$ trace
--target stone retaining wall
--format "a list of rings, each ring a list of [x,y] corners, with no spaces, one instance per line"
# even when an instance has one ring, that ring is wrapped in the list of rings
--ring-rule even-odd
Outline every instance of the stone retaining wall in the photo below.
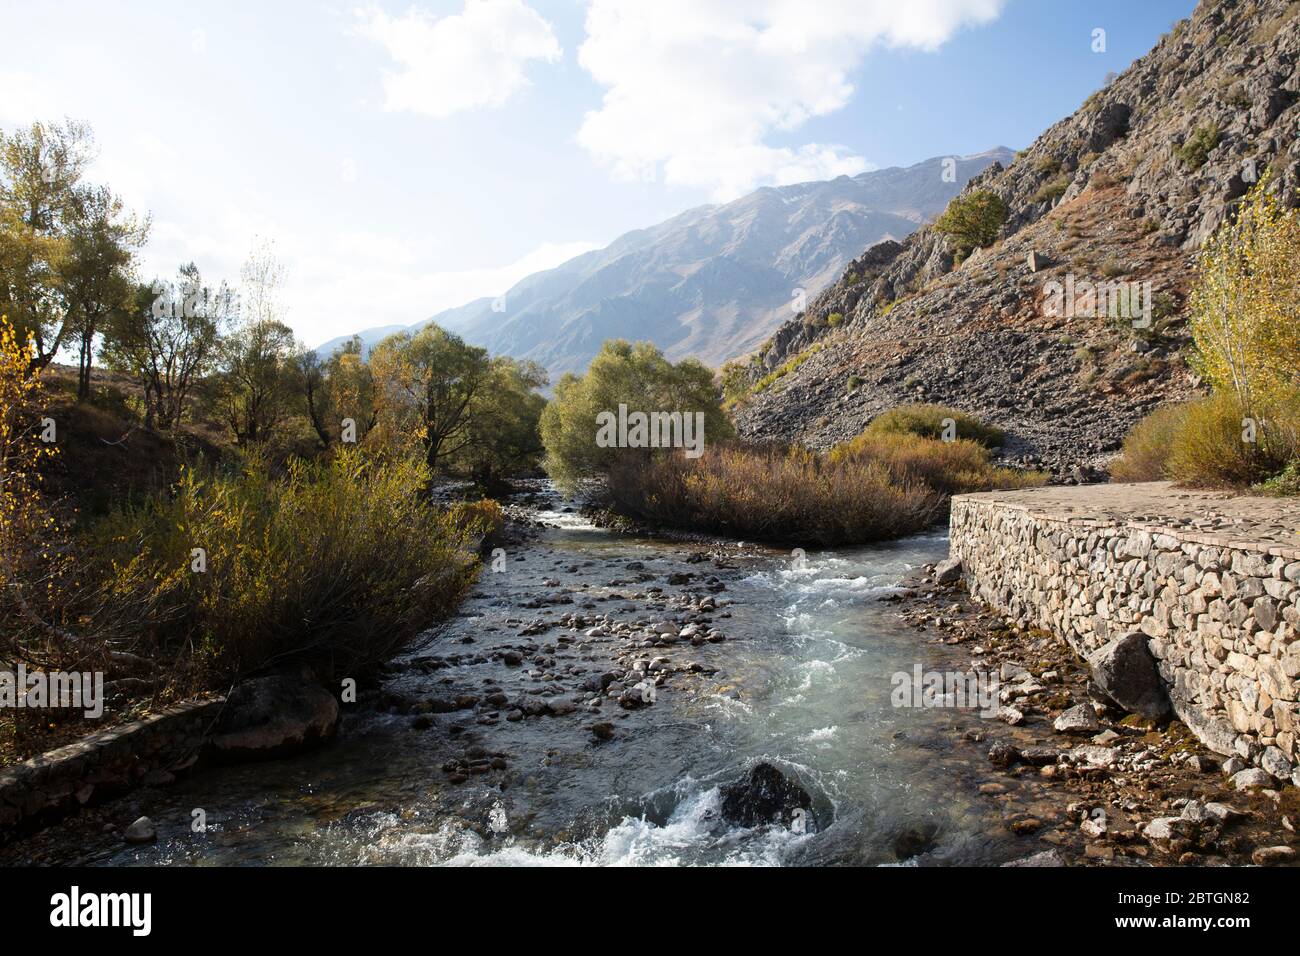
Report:
[[[0,771],[0,843],[84,806],[122,793],[141,783],[165,783],[197,761],[204,742],[222,707],[224,698],[181,702],[147,718],[101,731],[66,746]]]
[[[1136,631],[1146,635],[1178,717],[1211,749],[1223,755],[1236,755],[1300,786],[1300,540],[1296,505],[1221,495],[1182,492],[1161,483],[1148,486],[1100,486],[958,496],[952,502],[950,555],[960,558],[970,594],[1000,610],[1014,624],[1053,631],[1083,656],[1114,638]]]

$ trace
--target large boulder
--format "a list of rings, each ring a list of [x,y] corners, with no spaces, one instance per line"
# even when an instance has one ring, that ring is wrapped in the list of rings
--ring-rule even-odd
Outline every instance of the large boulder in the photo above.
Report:
[[[1133,632],[1116,638],[1090,654],[1088,660],[1093,680],[1103,695],[1123,709],[1150,719],[1158,719],[1168,714],[1170,707],[1169,698],[1155,661],[1148,648],[1146,634]]]
[[[771,824],[790,826],[798,809],[809,811],[812,803],[810,795],[799,783],[788,778],[774,766],[766,762],[757,764],[744,780],[722,787],[721,815],[734,826],[752,827]],[[811,830],[810,812],[804,823]]]
[[[963,561],[958,557],[951,557],[937,564],[935,571],[936,582],[942,585],[954,583],[961,579],[963,571]]]
[[[340,707],[337,699],[319,684],[305,678],[286,675],[274,675],[247,680],[231,692],[208,744],[217,758],[233,760],[255,759],[285,756],[325,742],[334,736],[340,720]]]

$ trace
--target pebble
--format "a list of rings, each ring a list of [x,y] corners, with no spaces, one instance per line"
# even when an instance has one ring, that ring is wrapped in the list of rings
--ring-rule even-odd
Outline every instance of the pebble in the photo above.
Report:
[[[1262,847],[1256,848],[1252,853],[1252,860],[1256,865],[1265,866],[1291,862],[1296,858],[1296,851],[1289,846],[1279,845],[1278,846]]]

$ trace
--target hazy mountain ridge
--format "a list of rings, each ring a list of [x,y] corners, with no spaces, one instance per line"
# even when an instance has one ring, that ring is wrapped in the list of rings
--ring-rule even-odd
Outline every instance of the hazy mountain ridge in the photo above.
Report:
[[[602,249],[580,255],[555,268],[526,277],[499,298],[482,298],[428,319],[495,353],[540,361],[553,374],[583,370],[606,338],[651,339],[675,360],[692,354],[713,366],[750,352],[789,317],[796,288],[811,296],[833,281],[861,248],[886,238],[901,239],[941,211],[967,180],[997,160],[1010,161],[1011,151],[1001,148],[956,160],[951,183],[943,178],[945,156],[902,168],[894,167],[828,181],[762,188],[730,203],[693,208],[654,226],[626,233]],[[387,327],[359,333],[368,347],[397,329]],[[323,355],[345,340],[342,336],[318,347]]]

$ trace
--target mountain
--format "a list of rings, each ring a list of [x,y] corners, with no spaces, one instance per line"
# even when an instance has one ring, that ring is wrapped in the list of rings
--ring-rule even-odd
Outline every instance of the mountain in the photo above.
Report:
[[[607,246],[521,280],[498,299],[483,298],[428,319],[495,353],[536,360],[556,376],[567,371],[582,372],[606,339],[618,337],[656,342],[673,360],[692,355],[714,366],[752,351],[788,317],[798,288],[809,298],[837,279],[852,256],[866,246],[887,238],[902,239],[940,212],[968,179],[997,162],[1010,162],[1011,151],[1002,147],[972,156],[930,159],[906,168],[890,168],[827,181],[763,188],[730,203],[694,208],[653,227],[626,233]],[[360,333],[368,346],[396,329],[388,327]],[[317,349],[324,354],[344,340],[338,338]]]
[[[1028,150],[977,175],[963,191],[990,190],[1003,199],[1009,214],[996,242],[956,263],[950,240],[929,226],[902,241],[871,247],[797,317],[786,322],[743,370],[752,390],[735,409],[739,431],[752,439],[796,441],[821,449],[857,434],[879,411],[915,401],[943,402],[974,413],[1009,431],[1004,456],[1016,462],[1051,465],[1065,475],[1106,463],[1131,425],[1157,404],[1197,393],[1201,385],[1185,363],[1190,344],[1183,312],[1199,246],[1228,217],[1251,183],[1271,167],[1274,187],[1284,206],[1300,205],[1300,113],[1296,66],[1300,48],[1300,4],[1281,0],[1203,2],[1194,13],[1072,115],[1046,130]],[[1083,280],[1151,289],[1152,327],[1131,320],[1087,317],[1088,308],[1056,309],[1058,287],[1078,289]],[[826,319],[836,312],[845,317],[833,327]]]

